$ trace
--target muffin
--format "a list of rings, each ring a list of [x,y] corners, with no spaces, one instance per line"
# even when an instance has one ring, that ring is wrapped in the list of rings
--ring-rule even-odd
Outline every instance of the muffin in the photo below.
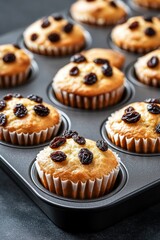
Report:
[[[136,16],[131,18],[126,22],[117,26],[112,30],[111,37],[113,42],[119,47],[126,50],[133,52],[140,52],[138,53],[147,52],[153,50],[159,47],[160,45],[160,19],[157,17],[150,17]]]
[[[71,14],[74,19],[85,23],[97,25],[110,25],[115,24],[120,21],[125,19],[127,15],[127,13],[126,9],[122,3],[108,0],[79,0],[72,5],[70,10]]]
[[[124,74],[118,69],[110,65],[109,61],[105,59],[98,58],[91,62],[87,61],[87,59],[81,54],[77,54],[71,57],[71,62],[59,70],[55,76],[52,84],[55,95],[58,100],[62,103],[68,106],[86,109],[99,109],[115,104],[121,100],[124,90]]]
[[[151,98],[146,100],[143,102],[138,102],[132,103],[125,107],[117,111],[109,117],[106,123],[106,128],[107,134],[110,140],[116,145],[122,148],[132,152],[141,153],[160,153],[160,99],[155,99]]]
[[[160,0],[153,0],[155,1],[151,0],[142,0],[144,1],[140,0],[133,0],[134,2],[135,3],[142,7],[152,8],[153,9],[159,9],[160,7]]]
[[[19,85],[23,83],[27,80],[31,67],[31,58],[27,53],[27,52],[20,48],[18,45],[14,44],[6,44],[4,45],[0,45],[0,88],[11,87],[13,87]]]
[[[20,94],[6,94],[0,101],[0,140],[14,144],[21,145],[32,145],[41,143],[45,142],[50,139],[57,134],[59,128],[61,123],[61,117],[59,112],[55,108],[48,104],[44,103],[42,98],[36,95],[31,94],[27,98],[23,98]]]
[[[137,61],[134,66],[136,76],[140,82],[144,83],[144,84],[153,86],[158,87],[160,87],[160,50],[155,50],[149,53],[144,56],[140,57]]]
[[[29,50],[33,51],[33,52],[45,55],[49,55],[56,56],[65,55],[77,52],[81,50],[85,45],[86,40],[84,30],[78,25],[68,21],[69,20],[65,19],[60,15],[52,15],[54,16],[45,17],[37,21],[32,24],[25,30],[24,35],[24,40],[25,44]]]
[[[36,158],[35,165],[40,179],[43,186],[51,192],[61,196],[70,198],[79,199],[90,199],[99,197],[104,195],[112,190],[116,180],[119,170],[119,157],[113,152],[108,148],[107,143],[102,140],[95,142],[78,135],[78,133],[70,130],[71,131],[65,132],[63,136],[59,136],[54,138],[49,145],[39,152]]]
[[[93,61],[98,58],[100,58],[108,60],[110,63],[112,65],[120,69],[123,67],[125,60],[125,56],[120,53],[111,49],[95,48],[91,48],[93,49],[86,50],[80,53],[83,55],[87,58],[88,61]]]

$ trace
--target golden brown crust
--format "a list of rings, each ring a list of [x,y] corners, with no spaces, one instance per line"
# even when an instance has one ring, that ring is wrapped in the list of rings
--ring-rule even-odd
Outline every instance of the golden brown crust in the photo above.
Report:
[[[125,60],[125,56],[118,52],[111,49],[95,48],[91,48],[93,49],[86,50],[81,53],[86,57],[88,61],[92,61],[97,58],[100,58],[109,60],[110,64],[118,68],[122,68],[124,64]]]
[[[39,47],[44,47],[49,49],[51,48],[55,48],[55,52],[57,48],[61,48],[65,47],[69,48],[75,45],[81,46],[85,44],[85,38],[83,29],[78,25],[74,23],[73,29],[70,33],[66,33],[62,30],[63,28],[68,22],[65,18],[59,21],[54,20],[53,16],[49,16],[47,20],[51,23],[49,27],[43,28],[41,26],[43,19],[38,20],[32,24],[25,30],[24,35],[24,40],[28,48],[32,48],[36,50]],[[60,41],[54,42],[55,43],[51,42],[48,38],[48,35],[52,33],[56,33],[60,35]],[[34,41],[31,40],[31,35],[33,34],[37,34],[38,38]]]
[[[114,67],[113,68],[113,75],[110,77],[106,77],[102,72],[101,67],[103,67],[92,62],[85,62],[83,63],[70,63],[60,69],[56,75],[53,80],[53,89],[59,89],[68,93],[72,93],[81,96],[88,96],[86,97],[98,96],[98,95],[110,92],[124,85],[124,75],[121,71]],[[88,85],[84,84],[84,76],[85,76],[91,72],[96,74],[97,78],[98,78],[97,82],[92,85]],[[70,76],[69,73],[71,69],[76,66],[79,68],[79,72],[78,76]]]
[[[153,0],[155,1],[151,0],[142,0],[144,1],[140,0],[134,0],[135,3],[143,7],[153,8],[157,9],[155,8],[159,9],[160,7],[160,0]]]
[[[126,22],[115,27],[112,32],[111,36],[114,43],[120,47],[124,49],[132,51],[145,52],[149,51],[156,48],[160,46],[160,40],[159,42],[160,36],[160,20],[156,17],[152,17],[152,22],[147,21],[146,22],[142,16],[136,16],[131,18]],[[157,33],[153,36],[148,36],[144,33],[147,27],[155,28],[154,29]],[[136,22],[134,21],[139,21],[139,26],[135,29],[130,29],[129,27],[131,23]]]
[[[11,76],[25,72],[30,66],[31,64],[31,59],[29,55],[22,49],[17,49],[19,48],[14,47],[14,45],[10,44],[6,44],[4,45],[0,45],[0,76]],[[10,63],[5,63],[3,60],[4,55],[9,54],[7,53],[11,53],[15,55],[16,59],[14,62]]]
[[[5,114],[7,118],[7,123],[5,126],[1,126],[1,128],[8,130],[9,132],[13,132],[15,131],[18,133],[27,133],[32,134],[30,133],[36,132],[36,133],[51,127],[59,123],[60,121],[60,115],[58,111],[53,107],[50,105],[46,103],[42,103],[44,106],[49,108],[50,112],[47,116],[40,117],[42,116],[37,115],[33,109],[34,106],[39,104],[26,98],[12,98],[11,100],[7,100],[6,103],[6,107],[2,110],[0,112],[1,113]],[[20,104],[19,103],[23,104],[26,107],[28,111],[27,115],[21,118],[16,117],[14,114],[13,110],[16,104]]]
[[[160,50],[155,50],[143,56],[138,59],[134,66],[136,75],[137,76],[139,80],[143,82],[146,79],[151,79],[151,80],[155,79],[155,80],[160,82]],[[157,57],[159,60],[159,62],[157,66],[153,68],[148,67],[147,62],[153,57]]]
[[[110,1],[99,0],[91,1],[91,2],[83,0],[80,0],[76,2],[71,6],[71,14],[74,19],[84,22],[93,24],[104,25],[108,25],[117,23],[119,21],[124,18],[127,14],[125,7],[121,4],[116,2],[117,7],[112,6],[110,3]]]
[[[160,134],[156,133],[156,127],[160,122],[160,114],[153,114],[149,112],[148,113],[147,107],[148,103],[142,102],[134,102],[136,103],[132,103],[116,112],[111,116],[107,122],[106,127],[107,131],[110,130],[115,134],[122,135],[128,138],[140,139],[144,138],[144,139],[148,138],[152,138],[156,139],[160,137]],[[130,106],[134,107],[135,111],[136,111],[141,114],[141,117],[139,121],[135,123],[126,123],[122,120],[121,119],[125,109]],[[160,104],[156,104],[159,106],[160,108]]]
[[[96,178],[101,178],[105,175],[109,174],[111,171],[117,167],[119,163],[118,164],[117,158],[114,153],[110,150],[103,152],[98,149],[95,142],[86,138],[86,144],[82,145],[75,143],[73,139],[67,139],[66,143],[59,147],[55,149],[51,149],[50,147],[47,147],[38,154],[36,160],[42,171],[46,173],[51,174],[54,178],[58,177],[62,180],[70,180],[74,182],[82,181],[84,182],[88,180],[93,180]],[[78,157],[79,150],[83,148],[88,148],[93,154],[93,158],[92,163],[87,165],[83,165],[80,161]],[[64,152],[67,156],[66,160],[58,163],[51,160],[50,154],[55,151],[60,151]]]

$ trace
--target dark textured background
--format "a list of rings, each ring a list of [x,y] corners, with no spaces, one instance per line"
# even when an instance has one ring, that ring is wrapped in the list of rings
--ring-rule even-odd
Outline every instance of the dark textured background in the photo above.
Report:
[[[125,239],[148,240],[156,240],[160,239],[160,203],[140,213],[138,213],[100,232],[94,233],[76,233],[68,233],[56,227],[23,192],[0,168],[0,240],[48,240],[52,239],[63,240],[72,240],[77,239],[81,240],[86,239],[90,240],[99,239],[113,239],[120,240]],[[15,30],[15,29],[26,26],[31,23],[39,17],[51,14],[52,12],[64,10],[62,2],[66,1],[68,8],[73,1],[72,0],[56,1],[48,0],[30,0],[26,1],[20,0],[0,0],[0,34]]]

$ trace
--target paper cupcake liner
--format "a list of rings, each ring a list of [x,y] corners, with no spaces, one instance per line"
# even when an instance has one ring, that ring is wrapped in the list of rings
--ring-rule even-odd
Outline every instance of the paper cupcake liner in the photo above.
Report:
[[[146,2],[141,0],[142,1],[135,1],[137,0],[134,1],[136,5],[137,4],[140,6],[150,8],[156,9],[160,9],[160,3],[156,3],[155,1],[150,2]]]
[[[122,97],[124,91],[124,87],[122,84],[122,86],[116,89],[111,92],[103,94],[98,95],[93,97],[86,97],[78,95],[72,93],[68,93],[65,91],[60,90],[56,88],[54,88],[54,92],[58,100],[65,105],[73,107],[81,108],[86,109],[100,109],[108,106],[113,105],[120,101],[120,100]]]
[[[0,76],[0,88],[7,88],[17,86],[23,84],[28,78],[31,67],[29,66],[25,71],[20,73],[9,76],[9,75],[4,76]]]
[[[80,51],[85,46],[85,42],[79,44],[67,46],[68,47],[64,46],[59,47],[53,46],[47,46],[49,47],[41,46],[36,46],[29,42],[25,42],[26,45],[28,49],[32,51],[33,52],[43,55],[54,56],[60,56],[69,55]]]
[[[59,123],[59,124],[36,133],[37,132],[30,133],[32,134],[26,133],[21,133],[11,132],[6,129],[1,128],[0,131],[1,140],[15,145],[25,145],[23,146],[32,145],[36,145],[48,141],[58,133],[59,128],[61,124],[61,120]]]
[[[54,177],[50,174],[48,174],[41,170],[37,160],[35,164],[40,180],[44,187],[51,192],[61,196],[70,198],[79,199],[90,199],[99,197],[104,195],[112,190],[118,175],[120,167],[120,165],[118,164],[116,168],[111,171],[108,175],[105,175],[101,178],[97,178],[93,180],[88,180],[84,182],[80,181],[76,183],[70,180],[62,180],[58,177],[56,178]],[[120,161],[119,157],[115,154],[116,158],[117,158],[118,162]]]
[[[114,131],[110,129],[109,124],[106,123],[106,128],[107,134],[109,138],[115,145],[120,147],[124,149],[132,152],[141,153],[156,153],[160,152],[160,137],[156,138],[157,139],[151,138],[133,138],[135,137],[127,138],[126,136],[122,135],[119,134],[114,132]]]
[[[139,81],[147,85],[153,86],[156,87],[160,87],[160,79],[152,78],[146,77],[148,76],[143,76],[143,72],[141,73],[136,73],[136,75]]]

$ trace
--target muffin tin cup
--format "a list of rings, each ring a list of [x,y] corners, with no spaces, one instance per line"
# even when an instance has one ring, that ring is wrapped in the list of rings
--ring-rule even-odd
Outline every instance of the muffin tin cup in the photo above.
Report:
[[[39,132],[34,132],[30,134],[28,133],[23,133],[11,132],[7,129],[0,128],[0,132],[2,141],[8,142],[15,145],[21,145],[25,146],[32,145],[36,145],[48,141],[57,134],[61,124],[61,119],[59,123],[59,124],[56,125],[52,127],[46,129]]]
[[[61,90],[55,87],[54,88],[54,92],[56,97],[62,104],[73,107],[85,109],[101,109],[115,104],[119,102],[121,99],[124,92],[124,85],[110,92],[103,94],[98,95],[93,97],[86,97],[78,95],[64,91]]]
[[[40,167],[38,163],[36,160],[35,164],[40,180],[45,188],[49,190],[51,192],[55,193],[59,196],[76,199],[92,199],[97,198],[106,194],[112,190],[118,175],[119,169],[119,162],[118,166],[114,169],[108,174],[103,176],[102,178],[98,178],[91,180],[84,181],[84,182],[80,181],[76,183],[70,180],[63,180],[58,177],[55,177],[50,174],[45,173],[44,171],[40,169]],[[116,153],[115,156],[118,162],[121,160],[120,159]]]

